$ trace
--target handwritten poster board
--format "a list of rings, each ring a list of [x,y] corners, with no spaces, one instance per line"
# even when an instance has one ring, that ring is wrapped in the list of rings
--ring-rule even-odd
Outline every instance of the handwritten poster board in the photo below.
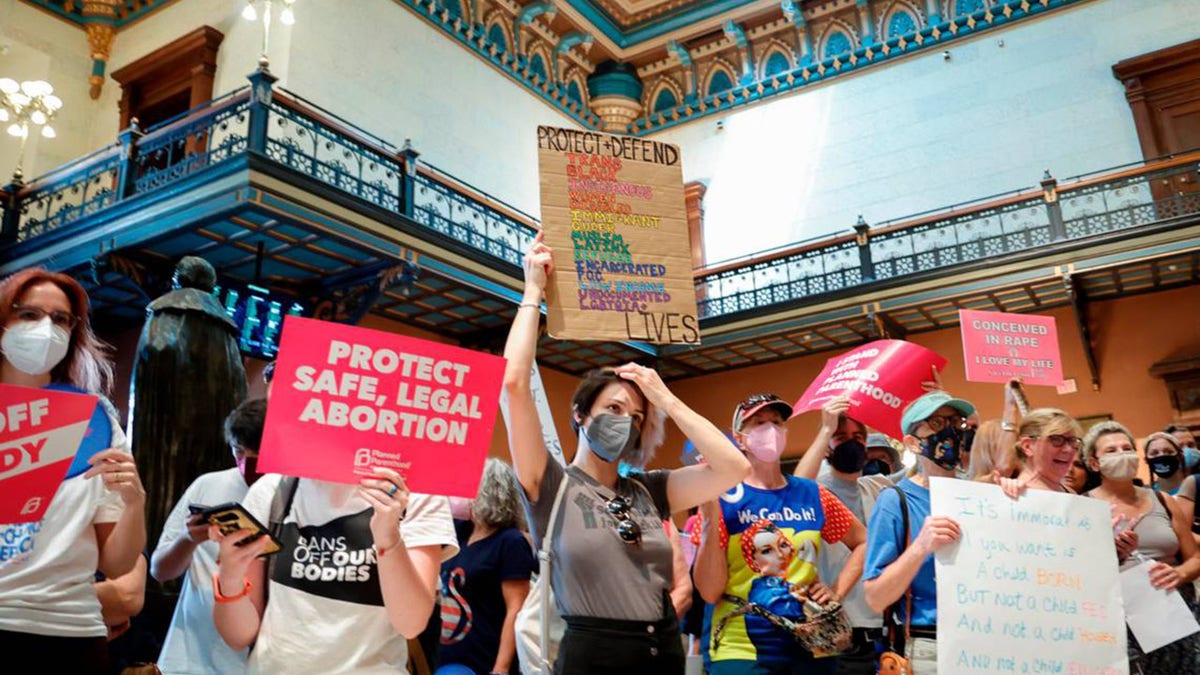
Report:
[[[474,498],[493,431],[505,363],[502,357],[376,330],[291,316],[285,318],[271,399],[268,408],[258,464],[260,471],[354,484],[380,466],[400,472],[413,492]]]
[[[29,523],[41,520],[71,465],[97,408],[98,399],[92,395],[0,384],[0,523]]]
[[[936,553],[938,609],[938,671],[963,675],[974,673],[1091,673],[1107,675],[1128,674],[1125,621],[1120,591],[1109,504],[1100,500],[1030,489],[1016,501],[1005,496],[997,486],[947,478],[931,478],[931,514],[953,517],[962,529],[962,541]]]
[[[555,269],[547,288],[548,332],[557,339],[640,341],[661,344],[699,344],[700,338],[682,175],[681,156],[677,146],[645,139],[539,125],[538,134],[542,222],[546,242],[555,252]]]
[[[901,340],[878,340],[859,347],[827,361],[822,371],[813,381],[794,406],[794,414],[820,409],[831,399],[844,394],[850,397],[851,405],[849,416],[896,438],[903,437],[900,421],[904,407],[924,393],[922,382],[932,380],[932,367],[942,368],[946,362],[945,358],[919,345]]]
[[[1046,316],[969,310],[960,310],[960,321],[967,381],[984,382],[1004,382],[1019,377],[1024,384],[1058,386],[1064,379],[1055,318]]]

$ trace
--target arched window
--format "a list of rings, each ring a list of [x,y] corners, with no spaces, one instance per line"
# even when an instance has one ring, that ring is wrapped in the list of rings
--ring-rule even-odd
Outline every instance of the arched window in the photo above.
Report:
[[[843,31],[835,31],[827,38],[824,50],[824,58],[827,59],[848,54],[852,51],[852,45],[848,36]]]
[[[652,110],[656,113],[670,110],[678,106],[678,101],[673,91],[668,87],[662,87],[659,91],[653,103]]]
[[[568,99],[574,102],[581,107],[583,106],[583,98],[581,88],[576,80],[573,79],[568,82],[566,89],[566,94]]]
[[[707,95],[712,95],[721,93],[729,90],[733,88],[734,84],[730,76],[722,67],[713,72],[709,80],[707,91]]]
[[[791,64],[786,55],[779,51],[773,51],[768,58],[764,67],[764,79],[768,79],[772,77],[786,72],[791,69]]]
[[[891,17],[888,23],[887,32],[888,39],[911,34],[916,32],[917,28],[916,24],[912,16],[907,11],[897,11]]]
[[[530,64],[529,69],[531,76],[535,77],[537,82],[546,82],[549,80],[545,63],[540,54],[535,53],[530,59]]]
[[[956,0],[955,5],[955,16],[960,16],[970,14],[983,9],[984,4],[984,0]]]
[[[500,52],[505,52],[508,50],[507,39],[504,30],[498,22],[492,24],[488,31],[487,37],[490,42],[495,45]]]

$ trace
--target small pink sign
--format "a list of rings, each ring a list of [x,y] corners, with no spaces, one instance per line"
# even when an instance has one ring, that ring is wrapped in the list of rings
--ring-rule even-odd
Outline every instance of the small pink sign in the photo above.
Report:
[[[389,467],[402,475],[413,492],[475,498],[493,431],[506,360],[489,354],[375,330],[290,316],[285,319],[258,465],[261,471],[352,484],[373,473],[373,467]]]
[[[0,384],[0,523],[27,523],[41,520],[70,467],[99,401],[95,396],[45,389]]]
[[[905,406],[925,393],[922,383],[933,379],[932,368],[942,369],[946,363],[945,358],[922,346],[901,340],[878,340],[859,347],[829,361],[794,406],[794,414],[821,409],[830,399],[843,394],[849,396],[851,404],[850,417],[896,438],[902,438],[900,419]]]
[[[960,317],[966,377],[967,381],[986,382],[1006,382],[1017,377],[1026,385],[1059,386],[1064,380],[1055,319],[1047,316],[968,310],[960,310]]]

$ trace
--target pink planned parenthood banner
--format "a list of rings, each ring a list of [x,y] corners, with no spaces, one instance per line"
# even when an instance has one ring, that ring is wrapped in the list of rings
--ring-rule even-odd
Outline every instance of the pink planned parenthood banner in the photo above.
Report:
[[[820,409],[830,400],[842,394],[849,396],[851,404],[849,416],[890,436],[901,439],[900,419],[905,406],[925,392],[921,384],[932,379],[932,368],[944,368],[947,359],[924,347],[903,340],[877,340],[829,360],[794,406],[794,415]]]
[[[401,474],[412,492],[474,498],[493,433],[506,360],[493,355],[376,330],[291,316],[285,318],[258,464],[260,471],[351,484],[374,474],[374,467],[388,467]]]
[[[966,380],[978,382],[1004,382],[1016,378],[1028,385],[1058,386],[1063,380],[1063,370],[1055,319],[1047,316],[968,310],[960,310],[960,323],[963,343]]]
[[[0,385],[0,523],[27,523],[41,520],[73,461],[98,403],[97,396],[10,385]]]

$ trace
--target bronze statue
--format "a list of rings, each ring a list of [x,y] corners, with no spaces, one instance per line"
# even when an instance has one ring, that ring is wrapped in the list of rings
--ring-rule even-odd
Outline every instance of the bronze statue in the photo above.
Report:
[[[174,269],[173,290],[152,301],[147,308],[147,320],[142,331],[131,380],[131,442],[147,492],[148,544],[153,545],[171,508],[191,482],[202,473],[229,468],[232,456],[223,436],[223,420],[247,395],[246,375],[238,345],[237,328],[212,293],[217,280],[214,268],[200,257],[183,257]]]

